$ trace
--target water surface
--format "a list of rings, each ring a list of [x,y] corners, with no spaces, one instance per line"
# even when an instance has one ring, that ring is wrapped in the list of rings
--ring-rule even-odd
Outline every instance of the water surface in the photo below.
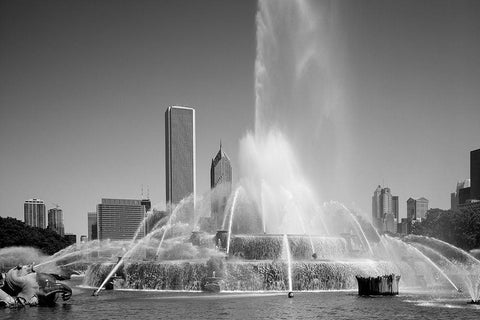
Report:
[[[73,289],[72,300],[65,302],[59,301],[55,307],[29,307],[18,309],[0,309],[0,319],[37,319],[41,320],[80,319],[136,319],[140,320],[155,319],[299,319],[466,319],[480,319],[480,306],[467,304],[468,297],[454,292],[404,292],[394,297],[359,297],[355,291],[315,292],[299,292],[290,300],[284,292],[266,293],[224,293],[216,294],[193,292],[127,291],[102,291],[98,297],[90,296],[94,290],[72,285]]]

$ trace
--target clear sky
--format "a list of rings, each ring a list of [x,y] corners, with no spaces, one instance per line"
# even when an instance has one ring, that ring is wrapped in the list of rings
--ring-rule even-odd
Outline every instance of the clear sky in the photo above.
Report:
[[[43,199],[49,209],[58,203],[64,211],[65,230],[79,235],[87,233],[87,212],[94,211],[102,197],[123,198],[140,198],[141,186],[149,187],[152,203],[161,205],[165,200],[164,135],[164,112],[169,105],[193,105],[197,111],[197,191],[208,192],[210,161],[218,149],[220,138],[233,163],[234,179],[238,179],[238,141],[255,127],[254,69],[256,44],[256,1],[196,1],[192,0],[152,1],[14,1],[0,0],[0,215],[23,219],[23,201],[33,197]],[[334,2],[334,19],[328,32],[334,46],[328,49],[336,55],[335,64],[341,71],[342,98],[341,119],[333,123],[342,127],[336,138],[327,136],[330,145],[323,144],[305,157],[302,164],[324,200],[337,200],[356,207],[370,215],[372,194],[378,184],[387,185],[400,197],[401,216],[405,217],[405,202],[411,195],[429,198],[431,207],[450,208],[450,195],[457,182],[469,177],[469,151],[480,147],[480,1],[352,0]],[[336,174],[321,182],[321,173],[330,169],[320,161],[330,149],[336,149]],[[300,106],[292,106],[292,120],[302,110]],[[314,164],[321,167],[317,174]]]

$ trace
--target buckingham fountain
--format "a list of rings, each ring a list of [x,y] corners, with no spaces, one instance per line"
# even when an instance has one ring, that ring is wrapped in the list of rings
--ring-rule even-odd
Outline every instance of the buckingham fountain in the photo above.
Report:
[[[480,300],[480,261],[461,249],[433,238],[411,235],[400,237],[379,234],[358,211],[335,201],[322,202],[307,178],[304,171],[311,173],[312,162],[323,174],[331,164],[332,175],[341,176],[342,172],[334,169],[343,131],[333,122],[341,94],[332,57],[328,55],[329,40],[325,31],[329,19],[316,19],[317,10],[307,1],[260,1],[257,16],[257,51],[255,65],[255,129],[241,140],[239,150],[240,176],[226,204],[222,223],[213,227],[202,222],[209,217],[213,191],[196,198],[189,196],[167,210],[168,215],[153,223],[153,214],[146,217],[138,229],[153,225],[144,237],[135,236],[131,241],[93,241],[68,247],[38,264],[34,269],[48,273],[75,270],[84,272],[84,285],[96,288],[95,295],[103,288],[149,290],[210,291],[286,291],[357,290],[357,278],[375,278],[393,275],[400,276],[400,288],[461,291],[473,301]],[[319,152],[312,148],[319,147],[323,157],[307,160]],[[310,170],[300,163],[299,158],[308,162]],[[319,135],[324,127],[330,129]],[[320,140],[320,145],[311,141]]]

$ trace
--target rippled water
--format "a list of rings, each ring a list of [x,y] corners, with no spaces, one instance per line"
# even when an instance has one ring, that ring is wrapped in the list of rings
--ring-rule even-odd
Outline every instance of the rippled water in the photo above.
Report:
[[[286,293],[227,293],[213,294],[190,292],[126,291],[104,291],[97,297],[90,296],[94,290],[75,286],[72,299],[64,303],[60,302],[54,307],[30,307],[19,309],[0,309],[0,319],[89,319],[199,319],[313,319],[317,318],[330,319],[480,319],[480,306],[467,304],[467,297],[454,292],[429,293],[413,292],[406,292],[394,297],[360,297],[353,291],[321,292],[307,292],[295,293],[294,299],[288,299]]]

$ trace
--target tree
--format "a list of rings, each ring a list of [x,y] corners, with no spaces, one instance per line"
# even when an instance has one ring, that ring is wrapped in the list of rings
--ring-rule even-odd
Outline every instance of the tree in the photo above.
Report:
[[[22,221],[9,217],[5,218],[0,217],[0,248],[15,246],[25,246],[37,248],[41,250],[46,254],[51,255],[69,245],[68,241],[52,230],[33,227],[25,225]]]
[[[430,209],[427,213],[425,219],[420,222],[413,225],[412,233],[436,238],[447,242],[468,251],[475,248],[480,248],[480,215],[472,211],[458,211],[435,209]]]

